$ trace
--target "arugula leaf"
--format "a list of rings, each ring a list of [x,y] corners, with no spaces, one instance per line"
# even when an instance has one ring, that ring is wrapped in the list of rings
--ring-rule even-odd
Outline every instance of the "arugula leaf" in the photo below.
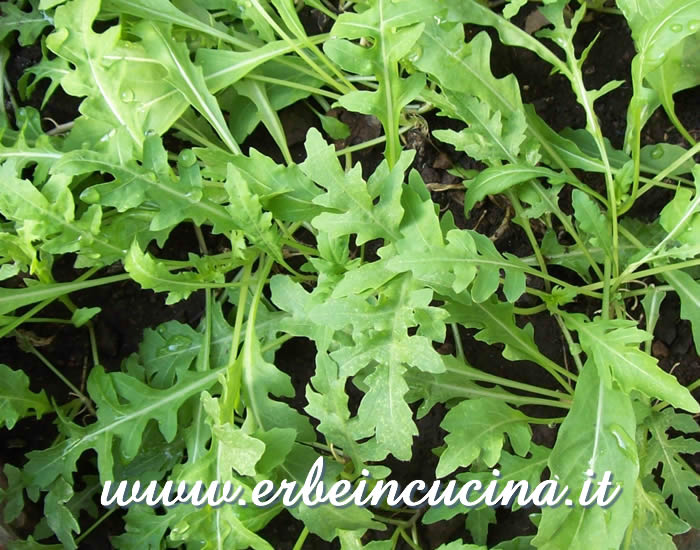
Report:
[[[672,66],[677,64],[677,57],[673,55],[666,60],[667,53],[697,31],[697,21],[700,16],[700,2],[694,1],[671,0],[654,3],[654,9],[647,10],[647,2],[640,2],[636,0],[622,0],[619,5],[630,25],[638,52],[632,62],[632,77],[634,92],[628,112],[628,125],[625,140],[626,147],[630,146],[632,138],[640,132],[643,125],[659,105],[658,94],[660,88],[667,98],[668,92],[657,85],[655,92],[645,86],[646,77],[667,63]],[[651,83],[656,80],[652,76]]]
[[[124,267],[134,281],[138,282],[142,287],[160,292],[167,291],[166,305],[172,304],[187,298],[191,293],[206,287],[217,287],[224,283],[224,269],[214,269],[202,270],[197,273],[191,272],[181,272],[173,274],[163,264],[156,261],[147,253],[142,252],[136,241],[129,250],[124,260]],[[190,261],[196,262],[194,254],[190,254]],[[226,270],[232,266],[226,261]],[[202,267],[207,266],[202,262]]]
[[[3,4],[3,13],[0,17],[0,40],[5,39],[8,35],[14,31],[19,31],[18,42],[21,46],[28,46],[32,45],[46,28],[52,24],[51,19],[45,14],[38,9],[38,4],[37,0],[29,0],[30,11],[26,11],[22,10],[17,1],[15,0]]]
[[[529,451],[532,434],[527,423],[527,418],[524,414],[500,401],[483,399],[473,399],[460,402],[448,412],[440,426],[450,433],[445,437],[446,449],[441,455],[436,471],[437,477],[444,477],[460,467],[468,466],[479,458],[488,467],[492,467],[500,460],[504,439],[504,435],[508,435],[511,446],[518,455],[523,456]]]
[[[217,370],[203,373],[186,372],[172,387],[164,390],[153,389],[124,373],[106,373],[99,367],[93,367],[88,380],[88,392],[97,405],[98,417],[96,422],[85,428],[64,419],[60,425],[66,436],[65,440],[45,450],[28,453],[29,460],[24,470],[28,486],[34,490],[46,488],[60,476],[71,480],[78,459],[87,449],[97,450],[101,482],[112,478],[113,462],[112,446],[116,438],[120,439],[121,457],[130,461],[138,452],[143,431],[147,423],[152,419],[157,421],[161,432],[167,441],[173,439],[177,431],[177,410],[189,398],[212,386],[216,382],[221,371]]]
[[[680,453],[685,453],[692,455],[700,452],[700,444],[691,438],[681,436],[669,438],[667,432],[670,427],[689,434],[695,433],[698,429],[694,420],[690,415],[676,413],[670,409],[666,409],[659,413],[652,413],[645,423],[652,437],[643,464],[644,471],[649,472],[662,463],[661,475],[664,481],[661,493],[664,499],[672,497],[672,506],[678,509],[680,517],[695,528],[700,528],[700,504],[690,488],[700,485],[700,476],[681,458]]]
[[[700,350],[700,318],[700,302],[697,296],[700,296],[700,284],[689,275],[681,270],[676,270],[665,273],[664,277],[677,293],[681,303],[681,318],[688,320],[691,324],[696,350]]]
[[[158,136],[149,136],[144,142],[144,163],[140,164],[133,160],[123,163],[107,158],[95,151],[76,150],[66,154],[52,169],[63,174],[76,175],[95,172],[108,173],[115,177],[113,181],[93,185],[81,193],[81,200],[90,203],[98,203],[104,206],[112,206],[123,212],[141,205],[149,199],[160,207],[160,212],[151,218],[150,229],[157,230],[170,228],[189,217],[199,225],[208,222],[212,224],[215,232],[224,233],[236,229],[226,209],[201,195],[201,184],[197,175],[198,167],[194,165],[187,167],[180,165],[181,172],[179,180],[174,179],[171,168],[167,165],[167,155]]]
[[[577,498],[588,475],[592,473],[599,478],[607,471],[612,472],[613,482],[622,488],[615,503],[605,508],[598,506],[585,507],[576,503],[572,508],[563,503],[556,507],[547,507],[543,510],[537,534],[531,543],[538,549],[552,550],[564,548],[579,549],[589,548],[592,543],[597,548],[618,548],[622,542],[627,527],[632,520],[635,489],[639,468],[636,446],[632,437],[635,432],[634,414],[629,396],[620,390],[608,387],[596,369],[590,365],[585,367],[578,380],[572,409],[560,427],[556,442],[549,458],[550,476],[558,476],[560,485],[569,486],[571,500]]]
[[[65,548],[72,550],[77,548],[72,533],[81,531],[78,523],[66,504],[73,496],[73,488],[63,477],[59,477],[52,485],[44,501],[44,512],[47,519],[48,526],[52,529]]]
[[[281,236],[272,222],[272,214],[268,212],[263,212],[259,197],[251,193],[247,180],[244,176],[233,164],[228,164],[228,176],[225,183],[225,188],[229,196],[230,204],[227,209],[232,220],[240,230],[245,230],[249,240],[262,251],[275,259],[278,263],[283,264]]]
[[[317,196],[313,202],[336,212],[325,212],[311,220],[314,227],[329,234],[333,238],[356,233],[358,246],[372,239],[379,238],[394,240],[398,235],[397,231],[403,212],[400,205],[403,175],[413,156],[410,152],[403,153],[394,167],[389,169],[389,163],[383,162],[366,184],[362,179],[361,168],[357,165],[347,173],[343,172],[337,159],[332,145],[327,145],[317,130],[311,129],[307,136],[306,144],[307,158],[300,166],[301,170],[316,183],[326,189],[327,193]],[[377,206],[372,202],[379,197]]]
[[[209,121],[231,152],[240,153],[240,149],[233,137],[215,98],[208,90],[201,68],[196,66],[190,59],[188,49],[185,44],[173,40],[171,29],[166,25],[153,22],[144,22],[135,28],[134,32],[141,37],[145,50],[167,70],[166,80],[186,98],[189,103]]]
[[[27,68],[18,81],[18,89],[22,97],[26,99],[32,95],[40,82],[44,79],[49,79],[50,81],[42,100],[41,109],[43,109],[58,88],[62,80],[70,71],[70,65],[66,60],[60,57],[49,59],[45,41],[42,41],[42,58],[38,63]]]
[[[67,93],[77,96],[87,96],[80,106],[80,111],[83,115],[108,123],[118,131],[125,131],[139,148],[142,144],[145,130],[139,122],[136,107],[133,102],[133,91],[125,81],[127,77],[127,63],[119,62],[108,64],[105,58],[116,49],[121,32],[121,26],[114,26],[99,35],[92,30],[92,25],[100,9],[100,1],[84,0],[73,0],[56,9],[54,19],[55,31],[46,39],[46,44],[54,53],[70,62],[76,68],[61,79],[61,86]]]
[[[351,417],[348,405],[348,396],[345,390],[347,376],[340,375],[338,367],[335,363],[327,354],[320,352],[316,358],[316,373],[306,391],[306,398],[309,404],[304,408],[310,415],[320,420],[318,429],[331,443],[340,448],[352,459],[356,469],[363,469],[365,461],[375,461],[383,459],[386,453],[378,446],[376,439],[365,442],[360,442],[363,438],[371,437],[374,431],[371,424],[366,424],[357,416]]]
[[[572,202],[576,219],[579,227],[584,234],[588,236],[588,241],[592,246],[601,248],[606,257],[612,257],[613,251],[611,235],[611,230],[609,221],[599,209],[596,203],[585,193],[577,189],[572,192]]]
[[[421,92],[426,84],[423,74],[416,73],[406,78],[401,78],[398,65],[399,60],[408,54],[422,33],[426,21],[439,14],[441,6],[436,2],[422,2],[418,0],[404,0],[397,2],[386,0],[376,0],[365,10],[359,13],[346,12],[340,15],[330,31],[333,38],[324,45],[325,53],[342,68],[364,75],[375,74],[379,88],[375,91],[352,91],[342,96],[337,103],[349,110],[374,115],[382,122],[387,138],[385,156],[390,169],[399,160],[400,144],[398,131],[401,110]],[[357,39],[369,40],[369,47],[359,46],[350,41]]]
[[[658,397],[680,408],[693,412],[700,412],[700,406],[685,387],[679,384],[676,378],[660,369],[655,358],[641,351],[637,345],[650,338],[649,334],[636,328],[636,322],[622,319],[613,319],[605,320],[599,317],[589,321],[581,314],[571,314],[565,313],[561,316],[569,328],[578,332],[581,347],[588,355],[588,363],[595,366],[606,388],[612,388],[612,381],[617,382],[622,390],[628,393],[635,389],[651,397]]]
[[[0,377],[3,381],[3,386],[0,392],[0,425],[12,430],[18,419],[31,415],[30,410],[38,418],[52,409],[44,391],[36,393],[29,389],[30,379],[24,372],[12,369],[4,364],[0,364]]]

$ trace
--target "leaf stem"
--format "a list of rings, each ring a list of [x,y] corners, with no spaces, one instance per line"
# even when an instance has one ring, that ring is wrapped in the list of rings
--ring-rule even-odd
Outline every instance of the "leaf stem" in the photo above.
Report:
[[[105,512],[102,516],[95,521],[92,525],[83,532],[75,539],[75,543],[79,546],[82,541],[91,533],[104,521],[110,517],[113,513],[121,509],[117,506],[114,507]]]
[[[237,360],[240,343],[246,303],[249,289],[252,267],[252,263],[244,265],[242,278],[240,284],[239,298],[236,307],[236,316],[232,335],[228,366],[228,387],[231,393],[225,399],[227,406],[230,402],[232,412],[238,409],[240,396],[240,382],[241,370]]]
[[[293,550],[301,550],[303,547],[305,541],[309,534],[309,529],[305,526],[304,526],[292,549]]]
[[[20,348],[24,349],[35,356],[65,384],[81,401],[92,415],[96,417],[96,412],[90,399],[84,394],[66,377],[40,352],[36,348],[28,339],[17,331],[16,336],[19,342]]]
[[[465,358],[463,346],[457,323],[451,323],[450,325],[455,345],[457,356],[459,359],[466,363],[466,358]]]

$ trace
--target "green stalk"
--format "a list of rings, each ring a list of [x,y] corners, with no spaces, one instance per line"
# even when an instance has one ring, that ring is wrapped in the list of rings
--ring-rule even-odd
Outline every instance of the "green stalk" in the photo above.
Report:
[[[620,216],[628,211],[639,197],[647,192],[655,186],[661,186],[676,190],[676,185],[663,184],[662,180],[670,175],[677,169],[700,152],[700,143],[696,143],[695,145],[657,174],[640,189],[638,190],[639,180],[646,180],[646,178],[641,178],[637,173],[638,153],[635,157],[635,178],[630,196],[620,209]],[[677,178],[680,182],[682,178]]]
[[[521,222],[521,226],[524,230],[537,261],[542,275],[545,282],[545,289],[549,292],[551,288],[548,279],[548,272],[546,262],[539,245],[530,225],[529,220],[523,213],[524,210],[516,194],[512,190],[508,190],[507,195],[515,211],[516,216]]]
[[[569,67],[568,76],[574,86],[574,90],[586,114],[587,126],[595,141],[603,163],[609,213],[612,229],[612,241],[613,255],[612,260],[614,276],[619,275],[619,246],[618,223],[617,200],[614,179],[603,137],[598,120],[593,108],[593,104],[588,99],[587,91],[583,82],[581,71],[571,42],[567,42],[564,47]]]
[[[556,203],[550,199],[539,182],[535,181],[533,186],[542,199],[546,201],[549,206],[560,221],[567,232],[573,239],[576,245],[581,251],[598,277],[602,278],[603,274],[599,266],[590,253],[586,245],[581,238],[578,232],[571,222],[570,217],[565,215]]]
[[[82,392],[67,378],[39,351],[31,343],[27,338],[18,333],[16,334],[20,347],[32,354],[36,357],[64,383],[81,401],[92,415],[96,417],[96,412],[90,399]]]
[[[301,550],[303,547],[305,541],[309,534],[309,530],[308,529],[305,525],[299,536],[292,549],[293,550]]]
[[[279,79],[262,75],[251,74],[246,75],[247,79],[273,84],[290,88],[302,90],[314,94],[327,97],[334,100],[341,99],[342,95],[315,87],[298,83],[292,81]]]
[[[265,20],[282,39],[289,44],[293,51],[311,67],[319,77],[332,87],[344,93],[354,90],[353,85],[346,81],[343,87],[339,86],[337,82],[312,60],[299,46],[295,44],[291,37],[286,33],[260,4],[258,0],[249,0],[255,8]],[[341,83],[345,79],[338,69],[326,59],[325,55],[321,55],[321,60],[341,79]],[[310,41],[309,44],[314,44]]]
[[[453,369],[448,367],[447,371],[453,374],[461,375],[469,379],[509,387],[523,391],[529,392],[556,399],[560,399],[566,396],[559,392],[520,382],[484,372],[472,367],[466,366],[460,369]]]
[[[457,323],[451,323],[450,325],[452,332],[456,350],[457,354],[457,357],[465,363],[466,363],[466,360],[464,352],[463,346],[459,332]]]
[[[232,416],[234,411],[238,409],[240,397],[240,379],[241,371],[240,366],[237,360],[240,346],[241,336],[246,303],[249,289],[252,267],[252,263],[246,265],[243,269],[243,273],[240,285],[239,297],[236,309],[236,316],[233,328],[229,358],[227,369],[228,389],[231,392],[226,394],[225,403],[225,408],[230,410]]]

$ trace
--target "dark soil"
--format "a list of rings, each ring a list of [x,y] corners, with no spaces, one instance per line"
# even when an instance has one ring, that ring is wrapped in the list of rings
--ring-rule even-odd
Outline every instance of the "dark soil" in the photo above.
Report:
[[[70,296],[77,306],[101,306],[102,312],[94,321],[101,361],[108,370],[118,369],[122,360],[137,349],[145,329],[173,319],[196,326],[204,310],[203,297],[196,295],[174,306],[165,306],[163,295],[143,290],[134,282],[126,282],[76,293]],[[432,198],[442,209],[451,211],[459,227],[473,228],[493,238],[499,250],[525,255],[532,253],[521,228],[510,221],[510,207],[504,200],[485,200],[465,218],[463,206],[464,191],[459,189],[459,180],[447,171],[454,166],[479,167],[473,160],[417,129],[404,135],[406,147],[416,149],[415,165],[432,191]],[[626,80],[622,86],[595,104],[606,136],[619,148],[623,140],[626,107],[632,92],[627,73],[635,51],[624,19],[610,15],[597,15],[581,25],[577,45],[581,50],[600,31],[600,36],[590,55],[586,70],[586,85],[597,88],[609,80]],[[576,102],[568,81],[559,76],[549,76],[549,67],[529,51],[502,46],[493,32],[494,45],[492,63],[497,76],[515,73],[521,84],[523,100],[534,105],[538,113],[556,129],[584,126],[583,112]],[[662,366],[686,384],[697,378],[700,365],[688,322],[680,320],[678,300],[670,296],[664,301],[652,351]],[[87,365],[91,364],[88,331],[67,325],[35,325],[23,325],[43,341],[39,350],[79,387],[84,387]],[[433,479],[437,458],[431,450],[441,445],[444,434],[439,426],[445,411],[439,406],[418,422],[421,435],[415,439],[413,460],[406,463],[391,461],[393,477],[400,480]],[[473,331],[463,330],[460,335],[468,360],[478,368],[532,384],[547,385],[553,382],[530,364],[504,361],[498,349],[475,340]],[[72,399],[64,385],[34,356],[21,351],[13,338],[0,339],[0,361],[29,373],[33,391],[43,389],[60,404]],[[57,433],[48,417],[37,427],[37,421],[21,421],[11,433],[0,430],[0,437],[4,442],[0,462],[21,466],[27,451],[48,447]],[[289,373],[298,392],[293,404],[301,409],[305,404],[304,389],[313,373],[315,349],[309,341],[299,338],[286,343],[277,354],[277,366]],[[307,108],[296,106],[284,110],[281,115],[294,160],[303,160],[303,140],[309,127],[319,125]],[[538,346],[547,356],[564,364],[566,347],[556,323],[544,314],[526,319],[535,326]],[[489,531],[489,544],[536,531],[525,511],[514,513],[498,510],[499,523]],[[302,527],[285,511],[267,526],[262,535],[280,550],[291,549]],[[375,119],[337,110],[335,114],[351,127],[351,136],[336,145],[343,148],[381,135],[381,128]],[[433,548],[456,537],[471,541],[462,519],[421,527],[424,548]],[[697,108],[697,89],[676,95],[677,114],[694,136],[700,139],[700,112]],[[73,119],[80,101],[58,90],[41,114],[59,124]],[[660,110],[645,127],[644,143],[683,142],[665,115]],[[39,60],[41,53],[38,46],[14,49],[6,70],[13,87],[26,68]],[[183,226],[174,231],[161,255],[175,258],[198,248],[192,228]],[[101,525],[81,547],[107,548],[108,537],[119,532],[119,519],[115,516]],[[245,144],[281,160],[278,150],[263,127],[258,128]],[[354,154],[353,161],[361,163],[367,176],[382,159],[382,146]],[[64,258],[54,267],[57,280],[73,280],[78,274],[71,266],[72,258]],[[654,217],[668,198],[668,194],[659,191],[638,215]],[[552,446],[556,431],[540,425],[535,431],[536,443]],[[307,25],[326,31],[329,22],[314,11],[304,11]],[[311,535],[304,548],[323,549],[339,548],[338,543],[326,543]],[[37,505],[25,511],[25,527],[30,529],[42,514]],[[426,119],[431,130],[455,123],[428,113]],[[57,302],[41,313],[45,316],[66,316],[66,308]],[[28,103],[38,108],[44,93],[41,88]],[[455,346],[451,336],[439,351],[450,354]],[[208,236],[208,245],[214,250],[220,243]],[[630,308],[633,315],[640,316],[641,307]],[[694,456],[693,465],[700,470],[700,459]],[[469,27],[468,37],[482,29]],[[46,119],[46,130],[53,124]],[[524,23],[525,12],[518,19]]]

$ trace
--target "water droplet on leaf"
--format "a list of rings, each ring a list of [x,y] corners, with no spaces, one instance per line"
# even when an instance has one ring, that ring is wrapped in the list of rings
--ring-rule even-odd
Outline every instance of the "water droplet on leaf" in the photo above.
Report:
[[[98,190],[93,187],[89,187],[82,191],[80,195],[80,199],[84,202],[89,204],[93,204],[99,202],[100,198],[100,194],[99,194]]]
[[[130,103],[134,101],[135,97],[135,94],[133,90],[129,88],[125,88],[121,93],[120,97],[122,101],[126,103]]]
[[[187,167],[191,167],[196,163],[197,159],[195,153],[190,149],[186,149],[181,151],[178,157],[178,161],[182,166]]]
[[[676,24],[671,25],[670,29],[674,32],[681,32],[683,28],[684,27],[680,24],[676,23]]]
[[[189,348],[192,343],[191,339],[185,336],[181,335],[177,335],[170,338],[165,342],[165,346],[160,348],[157,352],[158,357],[169,354],[181,352]]]
[[[147,137],[149,137],[157,135],[157,132],[153,129],[149,129],[145,131],[144,134]]]
[[[412,63],[416,63],[421,57],[423,53],[422,49],[419,45],[409,57],[408,60]]]
[[[651,157],[655,159],[659,159],[664,156],[664,151],[663,147],[660,145],[653,149],[651,153]]]
[[[635,462],[637,461],[636,452],[636,444],[630,437],[622,427],[614,423],[608,426],[608,428],[615,439],[619,448],[625,456]]]
[[[688,25],[689,31],[694,32],[698,30],[700,30],[700,21],[694,20],[695,21],[691,21]]]

